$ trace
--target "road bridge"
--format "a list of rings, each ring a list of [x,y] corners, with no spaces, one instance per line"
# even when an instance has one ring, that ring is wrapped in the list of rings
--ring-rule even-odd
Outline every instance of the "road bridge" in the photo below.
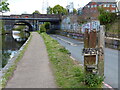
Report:
[[[48,14],[41,14],[36,13],[32,14],[26,14],[18,15],[14,15],[4,16],[6,15],[0,16],[0,20],[2,20],[4,24],[4,29],[7,30],[11,30],[14,26],[15,25],[27,25],[28,26],[30,31],[37,30],[39,29],[40,22],[50,22],[51,24],[50,28],[51,30],[55,29],[53,30],[60,29],[61,16],[60,15]]]

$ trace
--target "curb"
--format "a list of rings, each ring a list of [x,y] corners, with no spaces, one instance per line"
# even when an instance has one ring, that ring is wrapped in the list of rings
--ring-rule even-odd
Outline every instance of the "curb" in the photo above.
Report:
[[[104,82],[101,82],[107,87],[111,89],[109,90],[114,90],[112,86],[109,85]]]

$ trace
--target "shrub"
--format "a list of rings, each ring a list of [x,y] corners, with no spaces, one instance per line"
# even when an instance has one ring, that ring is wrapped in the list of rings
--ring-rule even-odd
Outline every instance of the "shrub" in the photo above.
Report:
[[[101,76],[95,74],[87,73],[86,75],[85,73],[84,80],[85,84],[89,86],[90,87],[97,87],[102,84],[102,83],[104,79],[104,78],[105,77]]]
[[[44,24],[42,24],[40,28],[40,33],[45,32],[46,32],[46,29]]]

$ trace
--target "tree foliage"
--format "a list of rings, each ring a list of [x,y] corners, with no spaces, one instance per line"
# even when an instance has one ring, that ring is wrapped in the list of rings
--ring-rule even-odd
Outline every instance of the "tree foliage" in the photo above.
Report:
[[[7,1],[4,1],[0,2],[0,12],[2,12],[2,14],[8,11],[10,11],[9,7],[7,6],[10,4],[5,2]],[[0,29],[2,32],[2,34],[5,34],[4,26],[4,22],[2,21],[0,21],[0,23],[2,26],[2,28]]]
[[[36,13],[39,14],[41,13],[37,10],[36,9],[33,13],[34,14]]]
[[[3,1],[1,2],[0,3],[0,12],[4,13],[5,12],[10,11],[10,10],[8,6],[10,4],[5,2],[7,1]]]
[[[48,30],[50,27],[50,22],[46,22],[44,23],[45,25],[46,30]]]
[[[59,5],[57,5],[53,7],[53,13],[56,14],[60,14],[65,15],[67,12],[67,10],[61,6]]]
[[[66,15],[67,14],[67,10],[63,7],[59,5],[55,5],[53,8],[49,7],[47,9],[47,14],[59,14]]]
[[[73,14],[77,14],[77,11],[74,7],[73,12]]]
[[[45,24],[42,24],[40,27],[40,33],[45,32],[46,32]]]
[[[101,24],[104,25],[108,24],[112,22],[114,22],[114,21],[116,18],[116,14],[115,13],[111,13],[106,11],[102,8],[98,8],[98,10],[100,13],[99,17],[97,18],[99,19]]]
[[[50,7],[50,5],[47,9],[47,14],[53,14],[53,8]]]

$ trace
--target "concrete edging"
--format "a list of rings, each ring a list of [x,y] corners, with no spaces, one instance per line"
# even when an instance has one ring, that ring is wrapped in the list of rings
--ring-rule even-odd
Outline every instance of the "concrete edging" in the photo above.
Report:
[[[14,56],[8,60],[8,61],[7,65],[3,68],[1,69],[0,73],[0,79],[3,79],[1,77],[4,76],[4,75],[11,66],[15,64],[14,62],[18,57],[20,53],[29,41],[30,41],[31,36],[31,34],[25,43],[24,43],[15,55],[16,56]]]

